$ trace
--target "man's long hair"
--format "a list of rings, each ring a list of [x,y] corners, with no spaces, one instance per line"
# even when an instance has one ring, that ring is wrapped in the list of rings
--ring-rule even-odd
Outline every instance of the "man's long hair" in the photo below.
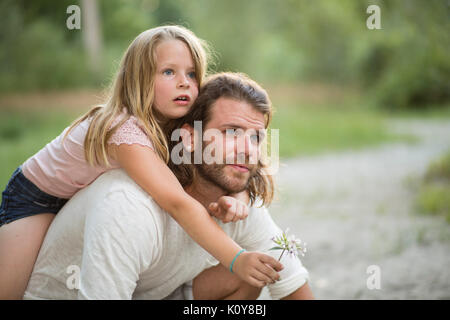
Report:
[[[171,141],[171,134],[176,128],[180,128],[183,124],[187,124],[194,128],[194,121],[201,121],[204,128],[210,119],[212,105],[220,98],[230,98],[239,101],[244,101],[251,105],[265,115],[265,129],[269,126],[272,116],[272,104],[266,91],[259,85],[244,74],[238,73],[225,72],[213,75],[207,78],[200,90],[200,93],[191,110],[186,116],[180,119],[173,121],[167,132],[170,150],[181,141]],[[251,177],[247,188],[252,206],[258,200],[262,201],[261,206],[268,206],[273,199],[274,193],[274,184],[272,176],[265,173],[266,167],[259,159],[256,174]],[[176,165],[171,161],[168,162],[169,166],[183,186],[187,186],[192,184],[196,172],[195,165],[189,164],[183,164]]]

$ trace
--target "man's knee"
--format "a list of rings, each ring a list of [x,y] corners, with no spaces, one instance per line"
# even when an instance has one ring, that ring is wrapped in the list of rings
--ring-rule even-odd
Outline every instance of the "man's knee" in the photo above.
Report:
[[[230,273],[227,269],[220,265],[205,270],[196,277],[193,282],[193,293],[195,299],[211,299],[215,300],[226,299],[248,300],[257,299],[261,292],[260,288],[253,287],[240,279],[234,274]]]
[[[262,289],[260,288],[254,287],[243,281],[240,281],[240,283],[237,291],[230,297],[231,299],[242,300],[256,300],[259,296],[261,293]]]

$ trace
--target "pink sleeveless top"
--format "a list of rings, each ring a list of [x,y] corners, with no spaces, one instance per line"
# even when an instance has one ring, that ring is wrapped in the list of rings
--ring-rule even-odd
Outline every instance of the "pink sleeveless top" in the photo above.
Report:
[[[90,122],[90,118],[79,124],[71,131],[63,142],[63,138],[68,129],[68,127],[57,137],[37,153],[24,162],[22,169],[24,176],[32,182],[43,191],[54,196],[67,199],[72,197],[77,191],[87,186],[105,171],[119,167],[118,162],[108,157],[111,166],[107,168],[102,166],[92,166],[87,163],[84,154],[84,141]],[[108,141],[108,144],[139,144],[153,149],[153,145],[136,117],[132,116],[122,125],[118,128]],[[120,116],[112,125],[113,126],[120,120]]]

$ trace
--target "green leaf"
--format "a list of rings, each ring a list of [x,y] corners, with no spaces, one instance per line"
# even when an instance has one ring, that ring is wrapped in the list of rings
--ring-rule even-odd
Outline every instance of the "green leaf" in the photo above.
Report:
[[[268,250],[282,250],[285,248],[279,247],[273,247]]]

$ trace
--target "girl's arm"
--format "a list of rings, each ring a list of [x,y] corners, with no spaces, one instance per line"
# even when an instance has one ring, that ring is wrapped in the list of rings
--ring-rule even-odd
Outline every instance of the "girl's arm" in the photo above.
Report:
[[[186,193],[175,176],[165,163],[150,148],[138,145],[119,144],[119,146],[110,145],[112,155],[133,180],[145,190],[158,204],[161,208],[167,212],[180,224],[190,237],[228,268],[236,255],[241,249],[217,224],[209,215],[205,208],[196,200]],[[266,283],[270,283],[279,278],[279,274],[273,270],[282,270],[282,265],[275,259],[268,255],[255,252],[243,252],[233,265],[233,271],[242,279],[254,286],[261,287]]]

